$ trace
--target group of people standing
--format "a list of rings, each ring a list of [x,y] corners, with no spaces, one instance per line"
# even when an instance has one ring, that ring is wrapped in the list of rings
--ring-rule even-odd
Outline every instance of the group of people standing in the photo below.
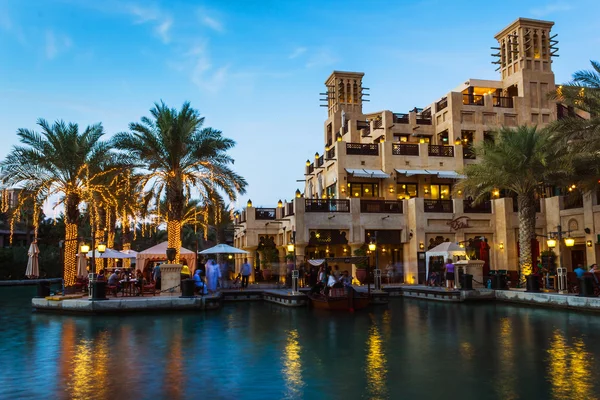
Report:
[[[310,278],[316,277],[316,282],[311,279],[308,282],[313,281],[311,285],[311,293],[318,293],[322,292],[326,296],[331,288],[351,288],[352,284],[352,278],[349,273],[348,270],[340,271],[339,266],[335,265],[332,267],[326,267],[325,265],[321,265],[316,275],[310,274]]]

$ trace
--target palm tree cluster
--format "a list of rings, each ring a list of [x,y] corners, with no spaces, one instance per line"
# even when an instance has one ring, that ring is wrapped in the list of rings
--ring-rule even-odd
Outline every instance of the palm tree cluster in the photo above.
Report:
[[[77,124],[60,121],[50,124],[41,118],[38,122],[40,132],[21,128],[17,131],[20,141],[0,164],[0,177],[3,187],[20,187],[19,201],[12,213],[16,216],[25,204],[34,204],[35,216],[40,215],[43,204],[52,198],[60,198],[56,204],[64,207],[65,234],[63,267],[66,286],[74,285],[76,276],[76,256],[81,236],[81,211],[83,210],[96,231],[98,242],[106,240],[109,247],[115,246],[116,230],[120,226],[122,249],[129,249],[138,228],[148,231],[156,230],[161,223],[166,222],[169,245],[180,251],[182,227],[188,223],[205,230],[207,218],[203,217],[214,204],[221,204],[224,196],[232,201],[245,192],[246,180],[231,169],[234,160],[226,153],[236,145],[218,130],[203,127],[204,118],[186,102],[180,110],[170,109],[162,102],[151,109],[151,117],[143,117],[139,123],[130,123],[129,132],[118,133],[111,140],[101,141],[104,131],[101,124],[90,125],[81,132]],[[36,231],[38,218],[33,217]]]
[[[565,110],[565,114],[544,129],[528,126],[513,128],[504,127],[495,132],[493,141],[485,141],[474,149],[480,162],[466,166],[464,172],[467,177],[456,185],[455,190],[464,192],[465,196],[472,196],[475,202],[480,202],[488,199],[491,192],[500,191],[515,196],[518,203],[519,231],[519,264],[522,283],[532,271],[532,242],[535,238],[535,225],[536,219],[535,202],[545,195],[544,190],[547,186],[579,188],[587,193],[598,188],[600,173],[600,63],[592,62],[593,71],[579,71],[575,73],[571,82],[558,87],[551,97],[558,102],[558,107]]]

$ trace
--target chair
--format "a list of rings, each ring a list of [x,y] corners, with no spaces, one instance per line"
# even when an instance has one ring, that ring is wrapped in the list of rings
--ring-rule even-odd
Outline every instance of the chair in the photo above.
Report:
[[[579,283],[579,281],[575,272],[567,272],[567,288],[569,293],[573,293],[578,294],[580,290]]]
[[[519,275],[517,271],[513,270],[508,270],[507,273],[509,283],[509,287],[514,288],[516,288],[519,283]]]
[[[156,294],[156,284],[157,283],[153,282],[152,283],[144,285],[143,284],[141,295],[143,296],[144,293],[152,293],[153,296],[157,295]]]

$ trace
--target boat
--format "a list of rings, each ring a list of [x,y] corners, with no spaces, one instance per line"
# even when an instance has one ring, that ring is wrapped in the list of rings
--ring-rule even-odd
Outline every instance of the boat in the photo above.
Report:
[[[344,294],[340,296],[339,292],[335,292],[335,288],[330,290],[330,295],[318,294],[311,293],[307,295],[310,301],[311,306],[317,309],[335,310],[337,311],[348,310],[352,311],[366,308],[370,303],[370,297],[366,295],[355,292],[353,296],[349,296],[345,294],[344,289],[341,289]]]

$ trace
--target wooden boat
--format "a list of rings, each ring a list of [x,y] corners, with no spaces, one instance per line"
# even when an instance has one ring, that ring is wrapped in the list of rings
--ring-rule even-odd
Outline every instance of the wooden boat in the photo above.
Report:
[[[366,308],[370,303],[370,299],[367,295],[354,292],[354,296],[349,296],[344,293],[344,295],[340,295],[337,293],[328,296],[321,294],[307,294],[312,307],[319,309],[336,310],[340,311],[345,310],[357,310]],[[333,293],[334,289],[331,290]]]

